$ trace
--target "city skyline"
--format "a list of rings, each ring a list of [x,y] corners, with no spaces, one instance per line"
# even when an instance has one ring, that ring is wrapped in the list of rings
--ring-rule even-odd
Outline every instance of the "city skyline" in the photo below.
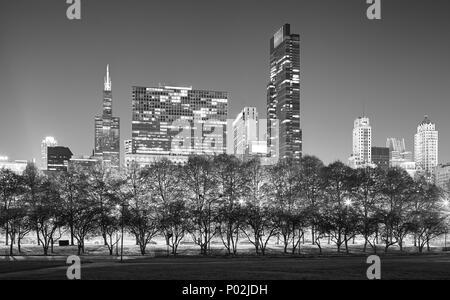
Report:
[[[173,49],[169,40],[151,28],[155,21],[134,19],[133,15],[150,6],[134,0],[123,14],[119,14],[120,2],[107,2],[115,24],[110,21],[103,10],[102,1],[94,3],[83,3],[83,19],[78,23],[69,23],[60,12],[65,6],[56,0],[41,5],[24,0],[6,4],[0,13],[0,38],[5,46],[0,51],[0,139],[6,142],[0,146],[0,154],[16,159],[40,158],[40,142],[44,136],[53,136],[78,155],[91,153],[93,146],[92,116],[99,112],[100,87],[105,65],[109,63],[114,69],[116,115],[123,119],[121,142],[131,137],[131,119],[130,94],[132,85],[156,86],[160,82],[168,84],[171,79],[178,85],[193,85],[200,89],[226,90],[230,92],[230,107],[228,118],[232,119],[245,106],[255,106],[265,119],[267,64],[267,41],[282,24],[289,22],[301,39],[302,121],[304,153],[316,155],[327,163],[337,159],[345,162],[351,150],[351,134],[352,120],[363,111],[370,116],[374,130],[373,145],[381,147],[389,136],[405,137],[408,149],[412,149],[414,132],[419,120],[427,113],[441,130],[440,139],[440,163],[450,161],[450,133],[445,130],[450,124],[445,112],[449,108],[447,87],[449,62],[446,54],[450,48],[443,35],[450,22],[443,12],[448,4],[437,0],[433,6],[425,6],[424,1],[385,3],[383,9],[383,20],[376,24],[366,21],[364,14],[365,3],[354,1],[338,4],[328,1],[282,2],[292,6],[292,12],[284,12],[267,19],[271,6],[254,12],[254,0],[239,5],[239,12],[234,11],[237,22],[225,28],[221,25],[222,17],[205,16],[202,22],[189,22],[179,13],[168,29],[169,35],[181,32],[187,37],[180,36],[177,43],[185,46]],[[132,45],[131,50],[123,47],[139,35],[132,33],[135,28],[140,33],[151,33],[149,41],[142,42],[142,51]],[[181,10],[185,4],[174,1],[167,4],[156,2],[154,11],[160,8],[162,17],[167,16],[174,6]],[[187,8],[194,16],[201,5],[209,7],[207,3],[199,1]],[[231,10],[233,4],[217,3],[226,12]],[[6,130],[13,119],[18,123],[14,131]],[[245,13],[252,11],[255,17],[246,21]],[[427,19],[432,17],[437,21],[430,25]],[[212,51],[199,51],[208,45]],[[215,61],[215,66],[216,72],[208,65]],[[129,21],[129,29],[120,28]],[[324,20],[319,25],[313,18]],[[35,45],[37,40],[49,42]],[[246,41],[250,33],[253,41]],[[337,24],[342,17],[347,21]],[[21,9],[26,4],[27,12]]]

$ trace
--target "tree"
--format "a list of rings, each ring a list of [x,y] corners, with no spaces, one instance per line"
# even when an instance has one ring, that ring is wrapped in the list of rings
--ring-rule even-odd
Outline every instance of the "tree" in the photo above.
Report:
[[[353,170],[349,167],[338,161],[333,163],[322,169],[323,185],[325,200],[325,211],[328,221],[328,229],[330,233],[332,241],[336,244],[338,253],[341,251],[341,247],[344,243],[348,252],[347,244],[348,240],[352,239],[357,229],[354,220],[353,211],[349,207],[351,203],[351,194],[352,184],[355,180]]]
[[[68,172],[60,172],[57,176],[58,180],[57,181],[60,193],[61,199],[63,201],[62,205],[65,211],[66,223],[69,229],[70,233],[70,237],[71,245],[74,246],[74,217],[76,202],[78,198],[83,197],[83,192],[84,194],[87,187],[87,173],[81,168],[69,168]]]
[[[415,185],[413,180],[406,171],[398,168],[390,168],[383,178],[380,202],[379,217],[381,221],[381,238],[385,245],[385,252],[387,252],[389,247],[398,243],[400,250],[403,250],[403,240],[412,231],[412,226],[411,219],[409,214],[413,198],[416,192]]]
[[[10,170],[6,169],[0,169],[0,191],[1,207],[3,211],[4,217],[2,224],[5,230],[5,244],[8,245],[8,239],[10,236],[10,217],[15,214],[8,213],[11,207],[14,203],[18,194],[18,192],[21,187],[21,178]]]
[[[446,196],[436,185],[428,183],[424,177],[418,179],[415,183],[416,192],[412,201],[411,211],[409,215],[411,219],[412,227],[412,231],[414,234],[415,243],[417,244],[420,254],[426,244],[427,250],[430,251],[430,241],[435,238],[445,233],[447,229],[445,210],[445,206],[441,202],[441,198]]]
[[[299,167],[294,160],[286,159],[281,161],[269,169],[269,183],[268,190],[269,196],[274,204],[274,208],[276,211],[279,232],[283,238],[284,248],[284,253],[286,253],[289,246],[296,240],[297,226],[297,220],[296,213],[300,210],[304,211],[303,209],[305,205],[299,201],[299,184],[298,180],[299,174]],[[296,251],[293,247],[292,252]]]
[[[211,158],[203,156],[191,156],[182,170],[182,185],[186,187],[187,201],[187,205],[192,221],[191,233],[193,241],[200,247],[200,253],[206,255],[210,249],[210,245],[211,241],[216,234],[216,228],[212,222],[216,217],[218,200],[222,197],[217,190],[217,182],[214,176],[214,171],[213,162]]]
[[[86,195],[78,199],[73,211],[73,224],[74,236],[77,242],[78,248],[78,255],[85,254],[85,239],[91,234],[95,232],[99,227],[99,219],[102,213],[98,206],[93,205]]]
[[[173,163],[168,160],[163,160],[157,162],[143,170],[143,176],[145,183],[149,190],[150,198],[155,204],[161,232],[165,237],[166,243],[172,250],[172,254],[176,255],[179,244],[189,229],[189,222],[186,205],[184,200],[186,195],[186,191],[182,185],[182,167]]]
[[[41,183],[37,195],[37,201],[32,208],[31,215],[31,220],[35,225],[38,233],[39,241],[43,248],[44,255],[47,256],[49,247],[52,246],[54,235],[59,226],[63,226],[63,214],[60,203],[60,199],[55,184],[50,178],[46,177]]]
[[[318,221],[313,218],[318,215],[313,212],[319,212],[322,208],[323,203],[322,202],[323,195],[322,190],[323,184],[322,182],[321,171],[324,166],[323,162],[315,156],[306,155],[302,157],[300,173],[298,178],[299,180],[299,187],[300,197],[307,201],[306,206],[307,212],[310,218],[311,236],[311,240],[312,244],[315,244],[315,225]]]
[[[104,245],[109,247],[108,242],[107,235],[108,227],[110,219],[109,215],[111,210],[117,203],[111,203],[110,190],[109,181],[113,175],[111,170],[106,168],[102,163],[94,168],[89,169],[88,178],[89,196],[92,202],[92,204],[98,206],[100,215],[98,220],[99,222],[99,228],[103,239]]]
[[[355,200],[355,205],[356,211],[360,218],[361,222],[360,233],[364,238],[364,246],[363,250],[365,253],[369,244],[376,253],[376,242],[378,231],[378,225],[380,221],[378,217],[378,204],[382,190],[383,178],[386,174],[384,170],[380,168],[361,168],[356,170],[353,197]]]
[[[145,255],[147,247],[153,237],[159,232],[158,214],[155,201],[151,195],[151,187],[148,186],[148,170],[140,170],[136,164],[131,164],[126,171],[126,175],[125,182],[121,185],[120,200],[121,204],[119,206],[123,215],[122,225],[125,225],[128,231],[135,236],[138,245],[140,249],[141,255]]]
[[[418,240],[418,249],[421,254],[425,245],[427,246],[427,250],[430,251],[430,247],[429,244],[431,240],[445,233],[447,229],[447,225],[445,222],[445,217],[436,211],[423,211],[415,213],[414,231]]]
[[[237,246],[239,239],[239,234],[244,223],[242,216],[241,203],[245,194],[248,193],[248,184],[249,180],[247,174],[247,170],[244,165],[240,160],[233,156],[223,154],[214,158],[214,164],[216,168],[215,176],[217,181],[217,187],[219,192],[222,196],[220,199],[217,218],[218,228],[218,234],[229,255],[236,255],[237,251]]]
[[[23,185],[25,189],[24,197],[24,201],[30,206],[30,210],[33,211],[35,210],[38,203],[38,195],[41,184],[43,177],[39,172],[37,168],[34,163],[28,163],[22,175],[23,179]],[[41,240],[39,235],[38,224],[34,224],[34,228],[32,229],[36,232],[37,242],[39,246]]]
[[[265,255],[268,242],[276,233],[277,228],[276,226],[274,214],[271,208],[263,204],[259,205],[254,203],[247,203],[243,210],[243,216],[248,229],[242,227],[242,233],[246,236],[250,243],[254,245],[256,254],[258,255],[260,254]]]
[[[190,226],[189,217],[185,204],[184,200],[176,200],[168,203],[163,206],[162,210],[160,207],[160,214],[159,223],[161,230],[166,238],[167,244],[171,249],[171,253],[176,256],[179,245],[189,230],[189,224]]]

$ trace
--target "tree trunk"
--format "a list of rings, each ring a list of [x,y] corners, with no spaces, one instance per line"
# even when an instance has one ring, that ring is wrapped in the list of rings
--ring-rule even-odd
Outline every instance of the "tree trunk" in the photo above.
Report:
[[[72,223],[70,226],[71,245],[72,246],[74,246],[74,228]]]
[[[10,223],[6,222],[6,230],[5,241],[5,245],[8,246],[9,244],[9,224]]]
[[[10,246],[10,256],[13,256],[13,243],[12,240],[13,242],[13,237],[11,237]]]
[[[36,226],[36,229],[37,241],[39,247],[41,245],[40,241],[40,237],[38,228]]]

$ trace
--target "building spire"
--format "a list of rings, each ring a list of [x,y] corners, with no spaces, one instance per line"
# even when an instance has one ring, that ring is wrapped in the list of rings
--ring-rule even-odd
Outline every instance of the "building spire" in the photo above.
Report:
[[[107,91],[111,91],[111,79],[109,71],[109,65],[108,63],[107,67],[105,79],[104,84],[104,90]]]

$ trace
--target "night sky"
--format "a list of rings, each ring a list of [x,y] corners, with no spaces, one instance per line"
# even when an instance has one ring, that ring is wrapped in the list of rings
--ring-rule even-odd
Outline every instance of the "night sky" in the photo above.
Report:
[[[369,116],[373,127],[373,146],[384,146],[387,137],[404,137],[411,152],[417,124],[428,114],[440,132],[439,162],[450,162],[450,58],[450,0],[382,0],[382,21],[369,21],[365,16],[366,0],[276,0],[178,0],[130,0],[124,1],[102,0],[82,0],[82,21],[69,21],[66,17],[66,0],[0,0],[0,154],[16,159],[40,159],[40,141],[47,135],[54,136],[61,145],[69,146],[75,155],[91,155],[94,141],[94,116],[101,113],[103,80],[107,63],[111,65],[114,115],[121,117],[121,143],[131,136],[131,85],[156,86],[163,84],[226,91],[230,93],[229,118],[233,119],[244,106],[257,106],[262,119],[266,114],[266,87],[269,76],[269,39],[285,23],[290,23],[292,32],[301,35],[301,124],[303,131],[304,153],[316,155],[327,163],[339,159],[346,162],[351,150],[353,120],[365,112]]]

